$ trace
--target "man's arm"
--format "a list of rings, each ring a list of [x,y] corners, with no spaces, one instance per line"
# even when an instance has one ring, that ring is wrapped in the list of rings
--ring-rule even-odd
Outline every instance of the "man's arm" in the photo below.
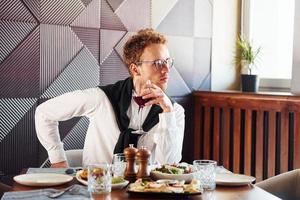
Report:
[[[35,117],[35,123],[37,135],[39,140],[46,150],[47,150],[50,162],[52,163],[52,167],[68,167],[64,150],[63,145],[61,141],[59,132],[58,127],[58,121],[64,121],[70,119],[74,117],[83,116],[89,116],[96,108],[99,104],[101,100],[101,93],[97,90],[101,90],[98,88],[93,88],[91,89],[83,90],[79,90],[65,94],[49,100],[38,106],[36,110]]]
[[[63,162],[53,163],[51,164],[51,168],[69,168],[69,165],[67,161],[61,161]]]
[[[161,88],[154,84],[147,84],[147,87],[143,88],[142,95],[144,99],[150,99],[145,105],[147,106],[155,104],[160,106],[164,112],[159,114],[159,126],[156,134],[155,132],[154,141],[156,144],[155,156],[157,162],[165,164],[166,163],[178,163],[181,159],[181,155],[184,133],[185,120],[184,109],[180,105],[176,103],[173,106],[170,100]]]
[[[180,162],[182,155],[182,149],[184,134],[185,118],[184,109],[179,104],[175,103],[173,108],[171,112],[167,112],[159,114],[159,126],[154,136],[154,141],[156,144],[156,148],[155,153],[156,161],[163,164],[168,163],[176,163]]]

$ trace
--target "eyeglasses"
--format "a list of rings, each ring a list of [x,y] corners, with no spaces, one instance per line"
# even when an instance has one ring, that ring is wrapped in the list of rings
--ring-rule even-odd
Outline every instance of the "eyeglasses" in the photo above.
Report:
[[[156,70],[160,70],[165,66],[167,66],[170,70],[173,67],[174,63],[174,59],[172,58],[169,58],[165,59],[159,59],[152,61],[140,61],[135,64],[139,65],[143,63],[149,63],[153,65],[154,67],[155,65]]]

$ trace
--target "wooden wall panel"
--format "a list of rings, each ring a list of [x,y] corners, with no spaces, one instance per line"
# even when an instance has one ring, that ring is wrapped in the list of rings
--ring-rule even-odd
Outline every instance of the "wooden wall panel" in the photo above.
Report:
[[[269,125],[268,146],[268,177],[271,177],[275,175],[275,153],[276,135],[275,123],[276,121],[276,112],[272,111],[270,111],[269,114]]]
[[[225,168],[229,169],[230,167],[230,109],[228,108],[224,108],[223,115],[224,126],[223,131],[223,144],[222,155],[223,159],[222,163]]]
[[[252,129],[251,125],[252,119],[252,111],[248,109],[247,109],[245,113],[245,127],[244,144],[244,173],[248,175],[252,174],[251,173],[251,163],[252,145],[252,134],[251,136]]]
[[[256,149],[255,150],[256,154],[255,159],[255,176],[257,180],[257,181],[261,181],[263,178],[263,113],[264,115],[263,111],[259,110],[258,112],[257,110],[256,127],[256,141],[255,145]]]
[[[210,107],[206,107],[204,113],[205,113],[204,126],[204,142],[203,146],[205,147],[203,151],[203,155],[204,159],[210,159],[210,152],[212,144],[211,141],[211,130],[210,132],[211,124],[211,112]]]
[[[231,152],[231,154],[233,157],[233,172],[236,173],[240,173],[240,159],[241,141],[240,124],[240,118],[241,114],[240,109],[236,108],[234,110],[234,120],[233,127],[234,125],[233,132],[233,152]]]
[[[216,107],[214,109],[214,119],[213,126],[214,124],[213,131],[213,159],[216,160],[220,160],[220,128],[220,108]]]
[[[215,159],[220,164],[236,173],[242,173],[254,176],[260,181],[266,178],[300,167],[299,157],[300,153],[300,97],[289,94],[270,94],[234,92],[218,92],[198,91],[193,93],[195,100],[195,104],[196,108],[203,107],[205,111],[200,120],[200,112],[195,111],[195,128],[195,145],[199,142],[197,138],[204,138],[204,143],[201,147],[197,146],[196,151],[204,153],[203,157],[197,152],[197,159],[208,159]],[[204,131],[199,128],[202,121],[204,124]],[[295,117],[290,117],[291,113]],[[209,154],[213,151],[213,155]]]

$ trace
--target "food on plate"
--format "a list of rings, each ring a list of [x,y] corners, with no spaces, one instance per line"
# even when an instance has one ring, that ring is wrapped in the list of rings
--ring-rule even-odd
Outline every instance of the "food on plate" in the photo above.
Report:
[[[195,193],[200,191],[200,181],[198,180],[193,179],[190,184],[187,184],[185,188],[185,192],[190,193]],[[201,191],[202,193],[202,190]]]
[[[95,168],[92,173],[94,177],[95,176],[100,177],[104,175],[104,169],[100,168]],[[88,169],[84,169],[80,171],[80,178],[84,179],[85,180],[89,179],[88,178]]]
[[[79,178],[86,181],[88,180],[88,169],[85,169],[81,170],[77,173],[79,173]],[[112,180],[112,184],[118,184],[123,183],[125,182],[124,178],[120,177],[113,177]],[[94,169],[93,174],[97,176],[103,176],[103,169],[97,168],[98,169]]]
[[[202,190],[200,186],[200,182],[197,180],[192,180],[190,184],[185,184],[184,181],[155,181],[157,182],[151,181],[143,181],[142,179],[138,179],[136,182],[129,185],[129,191],[134,192],[145,192],[166,193],[197,193],[202,192]]]
[[[187,174],[192,173],[192,168],[190,166],[186,165],[175,164],[169,165],[170,164],[165,164],[158,168],[156,168],[152,171],[157,171],[162,173],[171,174],[176,174],[180,175],[183,174]]]
[[[88,170],[86,169],[84,169],[80,171],[79,174],[81,179],[87,180],[88,178]]]
[[[99,168],[94,168],[92,171],[92,175],[96,177],[100,177],[104,176],[104,173],[106,173],[105,169]]]
[[[125,182],[124,178],[120,177],[113,177],[112,180],[112,184],[117,184]]]

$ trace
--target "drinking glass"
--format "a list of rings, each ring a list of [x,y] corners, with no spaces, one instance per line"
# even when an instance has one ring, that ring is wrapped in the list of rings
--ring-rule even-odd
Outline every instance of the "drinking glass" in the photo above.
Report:
[[[140,91],[136,91],[138,92],[134,92],[133,97],[134,101],[139,105],[138,113],[139,117],[139,123],[138,130],[134,131],[131,132],[134,134],[140,134],[140,135],[145,133],[142,128],[142,114],[143,108],[145,105],[150,99],[143,99],[141,95],[140,96]],[[146,84],[150,83],[152,83],[148,80]]]
[[[111,178],[112,180],[111,173],[111,168],[109,164],[105,163],[100,163],[102,164],[98,164],[88,165],[88,188],[89,192],[93,195],[102,194],[106,194],[111,192]]]
[[[124,177],[124,174],[126,166],[126,161],[124,153],[118,153],[113,155],[113,177]]]
[[[212,160],[194,160],[193,162],[193,166],[195,169],[195,173],[193,173],[195,179],[199,180],[204,190],[205,189],[210,190],[214,190],[216,186],[216,168],[217,162]]]

